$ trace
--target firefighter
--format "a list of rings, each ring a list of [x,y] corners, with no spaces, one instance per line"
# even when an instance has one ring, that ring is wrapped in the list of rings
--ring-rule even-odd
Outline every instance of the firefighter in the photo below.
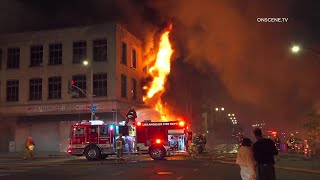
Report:
[[[32,159],[34,159],[34,145],[35,145],[33,140],[31,136],[30,135],[27,139],[25,146],[26,150],[25,152],[24,159],[28,159],[30,155],[31,160]]]
[[[130,108],[126,116],[127,121],[126,119],[126,126],[130,120],[131,121],[133,122],[131,123],[135,123],[135,119],[137,118],[137,114],[133,106],[132,108]]]
[[[122,134],[119,134],[119,136],[116,140],[117,157],[118,161],[124,160],[123,159],[123,152],[125,144],[125,143],[122,137]]]

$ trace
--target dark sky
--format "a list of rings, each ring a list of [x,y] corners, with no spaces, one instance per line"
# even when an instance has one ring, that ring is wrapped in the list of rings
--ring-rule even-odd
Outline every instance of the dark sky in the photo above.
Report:
[[[292,55],[289,51],[289,46],[297,42],[302,46],[320,51],[320,12],[316,10],[320,5],[317,0],[310,1],[288,0],[254,1],[244,0],[240,1],[236,0],[131,0],[67,0],[1,0],[0,15],[1,33],[85,24],[99,23],[110,20],[118,20],[127,24],[131,30],[146,42],[145,47],[147,52],[153,45],[153,33],[159,30],[166,23],[170,21],[174,23],[174,27],[171,38],[175,49],[173,66],[164,100],[176,107],[176,112],[182,112],[187,107],[188,101],[192,102],[194,115],[199,112],[202,103],[224,106],[228,111],[237,114],[239,122],[248,123],[264,120],[273,127],[296,127],[296,122],[305,119],[305,114],[313,109],[320,109],[320,82],[319,78],[320,58],[306,50],[298,55]],[[288,23],[257,23],[257,17],[279,17],[289,18]]]

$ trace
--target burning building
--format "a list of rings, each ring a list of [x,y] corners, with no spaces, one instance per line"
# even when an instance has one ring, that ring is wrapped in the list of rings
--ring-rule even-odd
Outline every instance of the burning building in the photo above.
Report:
[[[70,123],[90,119],[91,103],[95,107],[97,119],[108,121],[122,121],[129,108],[133,106],[138,108],[143,106],[143,98],[141,81],[147,73],[143,57],[142,42],[116,22],[96,25],[30,32],[0,35],[0,106],[0,151],[4,152],[9,150],[9,142],[11,142],[11,151],[23,151],[26,137],[32,135],[37,145],[36,150],[41,151],[60,151],[65,150],[69,133]],[[72,95],[67,92],[71,81],[86,94],[78,91]],[[82,64],[83,60],[87,60],[87,67]]]

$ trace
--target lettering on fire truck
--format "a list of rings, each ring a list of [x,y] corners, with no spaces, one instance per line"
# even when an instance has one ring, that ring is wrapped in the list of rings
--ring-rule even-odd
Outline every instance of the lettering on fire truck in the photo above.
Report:
[[[177,122],[150,122],[146,123],[141,123],[142,126],[174,126],[180,124]]]

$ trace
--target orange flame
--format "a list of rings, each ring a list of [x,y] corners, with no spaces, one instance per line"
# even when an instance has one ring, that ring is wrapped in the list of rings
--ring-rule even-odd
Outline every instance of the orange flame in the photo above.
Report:
[[[147,90],[147,96],[142,98],[144,101],[152,98],[157,94],[159,98],[164,91],[165,91],[165,86],[164,88],[167,78],[167,77],[170,73],[171,60],[171,56],[174,52],[172,48],[171,49],[171,44],[169,39],[169,35],[171,31],[172,27],[172,25],[171,24],[168,30],[167,30],[161,35],[159,47],[159,51],[158,51],[154,66],[151,67],[148,72],[153,78],[153,80],[150,87],[145,86],[143,89]],[[161,99],[159,99],[154,107],[154,109],[158,111],[161,114],[162,120],[166,120],[166,111],[162,104]]]
[[[149,69],[149,74],[154,78],[152,82],[151,86],[148,91],[146,100],[151,98],[157,93],[161,92],[163,93],[165,89],[164,88],[164,87],[167,77],[170,73],[170,62],[171,56],[173,52],[169,39],[169,34],[171,30],[172,26],[170,26],[169,30],[165,31],[162,35],[160,40],[159,51],[158,50],[156,61],[154,66]]]

